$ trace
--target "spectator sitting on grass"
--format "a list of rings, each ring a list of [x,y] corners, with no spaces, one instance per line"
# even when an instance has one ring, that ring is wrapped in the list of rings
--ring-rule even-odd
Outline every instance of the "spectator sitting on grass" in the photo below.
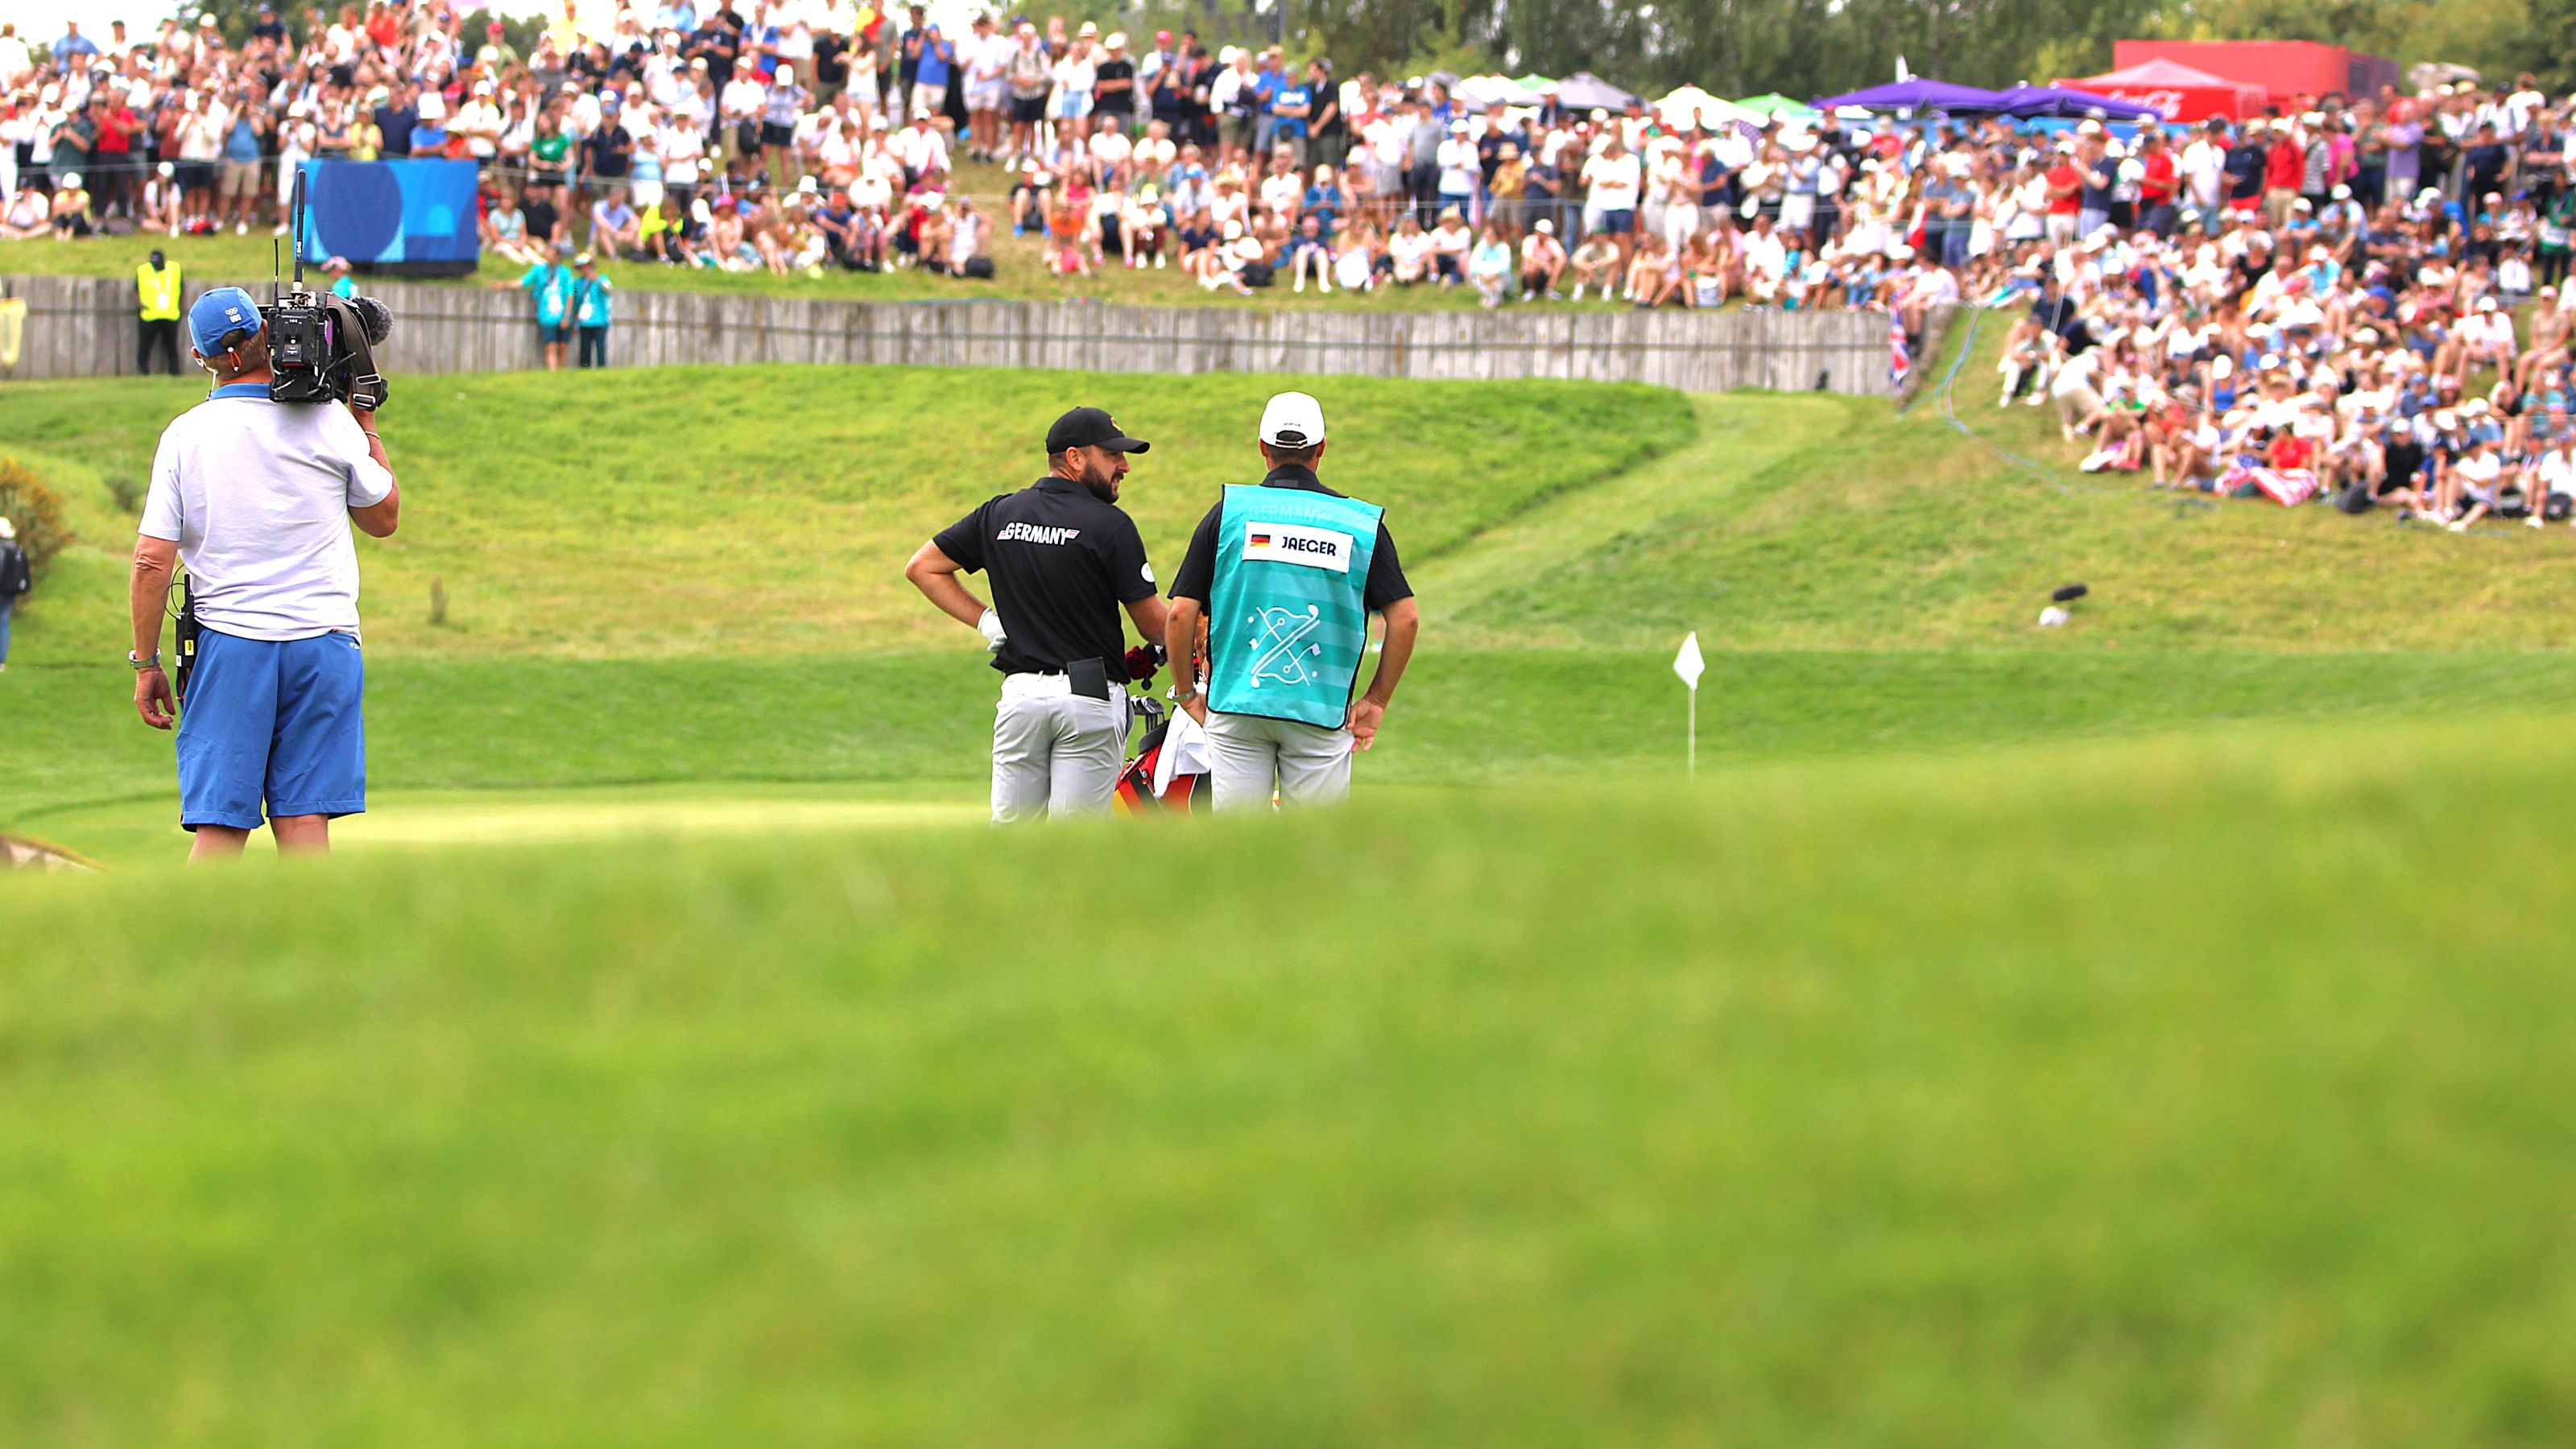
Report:
[[[49,207],[50,229],[57,240],[86,237],[92,234],[91,197],[84,188],[82,174],[76,171],[62,174]]]
[[[1157,188],[1149,183],[1140,188],[1128,202],[1120,220],[1119,230],[1125,263],[1131,268],[1151,267],[1159,269],[1165,266],[1164,250],[1169,228],[1169,214]]]
[[[1114,185],[1104,185],[1093,192],[1084,216],[1083,242],[1095,267],[1106,267],[1108,254],[1114,250],[1125,256],[1122,222],[1128,201],[1126,194]]]
[[[1479,293],[1480,305],[1488,309],[1498,308],[1504,301],[1513,278],[1513,255],[1511,245],[1503,238],[1501,225],[1490,221],[1484,227],[1477,244],[1471,252],[1468,265],[1469,278]]]
[[[1292,292],[1302,293],[1311,274],[1321,293],[1329,294],[1332,290],[1331,273],[1331,247],[1319,217],[1311,213],[1300,220],[1298,233],[1291,240],[1287,261],[1292,279]]]
[[[591,250],[613,260],[641,255],[641,218],[629,202],[622,186],[612,186],[591,208]]]
[[[2442,471],[2437,501],[2438,510],[2451,519],[2447,525],[2454,532],[2463,531],[2499,507],[2503,492],[2516,481],[2518,470],[2506,466],[2495,450],[2495,443],[2481,432],[2472,435],[2465,450],[2451,457]]]
[[[717,201],[711,209],[706,242],[698,254],[701,265],[732,272],[750,272],[758,267],[760,260],[758,248],[751,241],[738,203],[730,197]]]
[[[2540,528],[2547,519],[2576,517],[2576,435],[2563,434],[2556,438],[2527,473],[2526,492],[2532,503],[2525,521],[2529,527]]]
[[[544,247],[530,238],[527,231],[527,219],[514,193],[504,191],[485,208],[479,226],[482,248],[520,266],[536,265],[543,259]]]
[[[1050,187],[1044,191],[1048,268],[1056,276],[1091,276],[1091,268],[1082,248],[1083,234],[1089,217],[1090,187],[1077,175],[1060,188]]]
[[[1679,288],[1679,273],[1667,241],[1660,233],[1649,231],[1637,237],[1621,294],[1635,309],[1646,310],[1660,306],[1673,299]]]
[[[1261,263],[1262,254],[1259,243],[1247,235],[1240,221],[1226,223],[1217,244],[1199,253],[1198,280],[1208,290],[1229,289],[1241,295],[1250,295],[1253,286],[1246,270]]]
[[[1593,231],[1586,234],[1570,256],[1568,266],[1574,282],[1571,300],[1580,302],[1588,288],[1597,288],[1604,300],[1609,300],[1620,277],[1622,255],[1619,245],[1605,232]]]
[[[1220,239],[1220,232],[1208,211],[1201,208],[1183,214],[1183,219],[1175,234],[1175,243],[1183,271],[1190,272],[1192,258],[1214,247]]]
[[[1567,253],[1554,234],[1555,224],[1552,218],[1542,217],[1533,222],[1530,231],[1521,241],[1521,294],[1526,301],[1559,299],[1559,281],[1568,266]]]
[[[1392,265],[1391,278],[1398,286],[1412,286],[1428,280],[1433,272],[1433,237],[1422,229],[1417,213],[1406,211],[1387,243]]]
[[[1458,207],[1452,206],[1443,210],[1431,238],[1432,260],[1440,285],[1445,288],[1466,280],[1466,261],[1475,241]]]
[[[1334,261],[1335,282],[1347,291],[1362,293],[1374,292],[1381,274],[1386,269],[1384,252],[1374,225],[1363,215],[1342,231]]]
[[[49,200],[45,194],[33,186],[21,186],[0,209],[0,239],[20,240],[44,237],[51,233]]]
[[[989,254],[990,222],[969,198],[959,198],[951,217],[948,251],[950,275],[962,278],[988,279],[994,274]]]
[[[1046,232],[1046,191],[1052,183],[1051,173],[1043,172],[1035,158],[1024,161],[1006,201],[1014,239]]]
[[[685,212],[676,197],[666,192],[655,205],[644,212],[639,225],[639,258],[669,265],[680,262],[679,245],[685,224]]]

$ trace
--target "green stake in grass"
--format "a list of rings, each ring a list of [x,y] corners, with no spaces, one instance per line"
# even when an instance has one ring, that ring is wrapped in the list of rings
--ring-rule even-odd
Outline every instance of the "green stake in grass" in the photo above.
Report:
[[[1696,779],[1696,694],[1705,665],[1693,630],[1686,637],[1673,663],[1674,670],[1688,688],[1687,756],[1689,777]]]

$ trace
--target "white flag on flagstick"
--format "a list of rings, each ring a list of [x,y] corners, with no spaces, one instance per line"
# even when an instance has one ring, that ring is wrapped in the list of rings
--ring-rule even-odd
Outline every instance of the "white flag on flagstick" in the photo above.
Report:
[[[1686,636],[1673,664],[1674,671],[1692,691],[1696,691],[1705,669],[1704,660],[1694,631]]]

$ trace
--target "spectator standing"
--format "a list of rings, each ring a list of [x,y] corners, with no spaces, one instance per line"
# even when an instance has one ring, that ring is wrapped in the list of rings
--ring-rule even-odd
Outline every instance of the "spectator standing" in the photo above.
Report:
[[[1624,272],[1635,244],[1636,214],[1644,172],[1637,156],[1628,149],[1618,127],[1610,128],[1601,151],[1583,164],[1581,178],[1586,188],[1584,227],[1586,233],[1601,232],[1610,237],[1616,249],[1619,269]]]
[[[152,357],[157,350],[166,361],[166,371],[171,377],[180,375],[177,347],[182,294],[182,269],[156,247],[136,270],[138,329],[136,372],[147,375],[153,372]]]
[[[1113,127],[1122,133],[1133,132],[1136,120],[1136,90],[1135,65],[1127,52],[1127,35],[1123,32],[1113,32],[1106,38],[1101,56],[1095,68],[1093,109],[1099,125],[1105,128]]]
[[[532,266],[515,281],[497,281],[491,284],[494,290],[525,290],[533,296],[534,316],[547,370],[562,370],[572,341],[572,310],[576,284],[574,273],[562,263],[566,246],[560,241],[550,242],[545,258]]]
[[[613,283],[599,275],[594,255],[585,251],[575,258],[574,315],[578,336],[578,368],[608,367],[608,339],[613,307]]]
[[[0,515],[0,671],[5,671],[10,651],[12,616],[18,603],[32,589],[32,575],[27,553],[17,542],[14,522]]]

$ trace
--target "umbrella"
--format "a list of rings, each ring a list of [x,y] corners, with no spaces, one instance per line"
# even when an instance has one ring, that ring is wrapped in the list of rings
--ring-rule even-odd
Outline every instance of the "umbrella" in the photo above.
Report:
[[[1813,118],[1819,114],[1814,108],[1777,93],[1768,93],[1742,99],[1734,103],[1744,109],[1763,115],[1774,115],[1787,119]]]
[[[1717,97],[1695,86],[1685,85],[1654,103],[1654,109],[1666,124],[1674,126],[1696,126],[1704,130],[1715,131],[1728,124],[1747,123],[1759,126],[1765,118],[1763,114]]]
[[[1466,77],[1453,88],[1453,94],[1464,96],[1481,106],[1500,104],[1516,107],[1538,105],[1542,98],[1538,91],[1508,77],[1496,75]]]
[[[1619,110],[1636,101],[1638,97],[1587,72],[1578,72],[1558,83],[1558,98],[1560,105],[1577,111],[1595,109]]]
[[[1970,87],[1917,78],[1833,97],[1817,103],[1824,108],[1856,107],[1872,111],[1936,111],[1962,113],[1994,112],[2003,109],[2001,93]]]
[[[2020,118],[2049,117],[2079,117],[2094,113],[2111,120],[2155,120],[2159,114],[2154,106],[2062,86],[2020,85],[1999,93],[2004,113]]]

